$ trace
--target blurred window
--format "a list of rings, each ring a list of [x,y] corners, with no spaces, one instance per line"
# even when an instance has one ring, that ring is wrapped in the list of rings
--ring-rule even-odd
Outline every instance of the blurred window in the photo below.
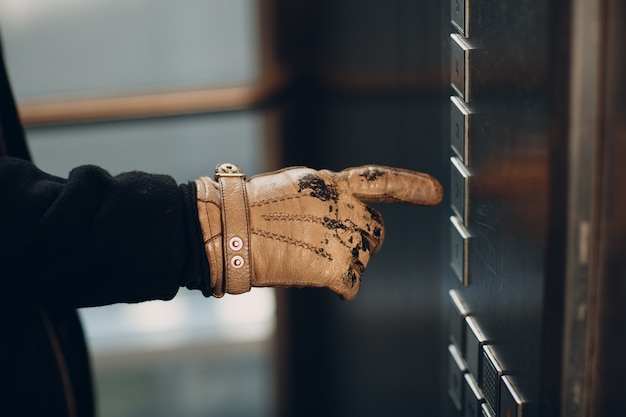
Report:
[[[150,91],[177,88],[184,89],[210,85],[233,85],[253,82],[258,76],[256,34],[258,30],[256,0],[48,0],[0,0],[0,17],[13,87],[22,99],[127,93],[131,91]]]
[[[0,0],[0,21],[6,61],[18,103],[152,93],[255,83],[259,76],[257,33],[259,26],[258,0],[49,0]],[[272,345],[275,329],[275,293],[269,289],[255,289],[248,294],[207,300],[200,293],[181,289],[173,301],[117,305],[80,310],[94,361],[99,416],[273,416],[275,401]],[[48,173],[66,177],[71,169],[82,164],[97,164],[114,174],[130,170],[169,174],[181,183],[211,172],[217,163],[227,161],[238,163],[251,175],[266,169],[265,124],[263,111],[253,109],[191,114],[159,114],[164,117],[116,121],[97,116],[98,122],[27,126],[29,144],[37,165]]]

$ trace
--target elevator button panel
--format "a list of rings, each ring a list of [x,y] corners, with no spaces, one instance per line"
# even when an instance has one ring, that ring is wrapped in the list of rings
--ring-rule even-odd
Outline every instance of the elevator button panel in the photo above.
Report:
[[[465,394],[463,406],[463,413],[464,417],[482,417],[482,411],[483,395],[473,375],[466,373],[464,376],[464,386]]]
[[[471,114],[464,104],[462,100],[455,96],[450,96],[450,141],[452,149],[465,165],[470,165],[470,139],[469,134]]]
[[[452,208],[457,216],[462,220],[465,227],[469,227],[469,188],[470,174],[460,159],[456,157],[450,158],[451,164],[451,202]]]
[[[448,348],[449,353],[448,378],[448,392],[453,403],[458,411],[462,410],[464,398],[464,376],[467,371],[467,368],[460,352],[455,345],[451,344]]]
[[[479,294],[481,289],[471,285],[474,277],[470,275],[470,252],[471,232],[481,237],[480,245],[472,247],[472,261],[483,262],[491,256],[491,252],[483,253],[483,248],[489,250],[499,242],[483,235],[477,217],[479,206],[470,206],[480,180],[470,174],[481,172],[481,159],[489,157],[472,149],[472,145],[480,144],[481,149],[485,146],[483,129],[478,126],[482,122],[477,115],[477,111],[485,112],[485,103],[481,103],[480,85],[472,78],[486,74],[480,67],[480,62],[485,56],[477,48],[489,47],[476,29],[483,11],[480,7],[471,8],[472,0],[450,0],[450,87],[449,118],[450,164],[450,204],[451,208],[450,225],[450,259],[451,275],[457,278],[461,286],[453,285],[449,292],[450,299],[448,319],[449,344],[448,349],[448,392],[458,416],[469,417],[523,417],[524,402],[512,380],[515,370],[504,368],[500,355],[509,351],[503,348],[501,339],[488,340],[485,335],[497,336],[497,329],[492,328],[493,318],[483,316],[489,313],[477,305],[490,297]],[[491,276],[483,277],[481,284],[490,285]],[[489,240],[489,245],[482,245],[483,240]],[[472,12],[474,16],[473,29],[471,24]],[[479,273],[479,268],[474,268],[474,272]]]
[[[469,241],[470,237],[469,233],[457,216],[450,216],[451,226],[451,267],[455,275],[464,286],[469,285],[469,267],[468,263],[469,251]]]
[[[509,376],[503,376],[500,381],[500,395],[499,416],[510,417],[523,417],[524,400],[523,400]]]
[[[449,293],[450,298],[449,329],[449,337],[451,342],[462,352],[465,350],[465,318],[470,314],[458,291],[454,290],[450,290]]]
[[[504,371],[495,353],[494,347],[489,345],[483,346],[481,379],[479,384],[483,392],[486,403],[494,413],[498,408],[498,404],[500,393],[500,380],[503,375]]]
[[[450,35],[451,41],[451,85],[460,97],[466,102],[471,102],[470,66],[471,64],[471,49],[460,35],[454,33]]]
[[[468,316],[466,319],[466,338],[465,357],[468,369],[476,378],[479,382],[481,377],[482,351],[482,347],[487,343],[487,339],[482,332],[476,320],[473,316]]]

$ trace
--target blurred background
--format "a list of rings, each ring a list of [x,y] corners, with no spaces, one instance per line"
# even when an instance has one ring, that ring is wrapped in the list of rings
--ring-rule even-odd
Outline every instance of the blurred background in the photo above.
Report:
[[[429,172],[455,194],[436,207],[383,206],[387,240],[364,274],[360,293],[354,302],[343,302],[327,290],[259,290],[215,300],[182,289],[173,301],[82,309],[95,371],[99,416],[183,416],[452,416],[622,416],[626,400],[624,389],[626,334],[623,330],[626,233],[623,160],[626,105],[625,2],[617,0],[161,0],[0,0],[0,24],[8,67],[35,162],[46,171],[65,177],[74,166],[95,163],[114,173],[135,170],[169,174],[182,183],[213,171],[217,162],[237,162],[249,175],[294,164],[335,170],[371,162]]]
[[[293,164],[338,170],[368,162],[425,171],[447,184],[449,173],[441,110],[448,90],[443,81],[441,41],[442,12],[440,1],[377,0],[89,0],[0,0],[0,21],[7,65],[35,162],[46,171],[63,177],[77,165],[96,164],[114,173],[135,170],[168,174],[181,183],[212,172],[217,162],[237,162],[249,175]],[[446,204],[432,208],[380,207],[387,225],[387,241],[364,275],[360,296],[349,304],[322,290],[254,290],[247,295],[208,299],[182,288],[173,301],[82,309],[95,372],[99,416],[322,416],[435,415],[445,402],[445,332],[441,314],[443,257]]]

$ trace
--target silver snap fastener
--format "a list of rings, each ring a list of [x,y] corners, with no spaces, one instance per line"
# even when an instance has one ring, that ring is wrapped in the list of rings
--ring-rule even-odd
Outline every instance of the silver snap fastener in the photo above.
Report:
[[[240,256],[234,256],[231,260],[231,265],[235,268],[241,268],[244,264],[244,259]]]
[[[241,238],[237,237],[232,237],[229,242],[229,246],[231,250],[236,251],[241,250],[243,246],[243,242]]]

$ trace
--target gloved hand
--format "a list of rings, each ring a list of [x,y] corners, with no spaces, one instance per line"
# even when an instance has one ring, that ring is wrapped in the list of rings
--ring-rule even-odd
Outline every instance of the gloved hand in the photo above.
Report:
[[[348,300],[355,297],[360,285],[361,276],[370,258],[380,247],[384,238],[383,218],[379,212],[367,206],[366,203],[400,203],[426,205],[436,205],[442,198],[443,190],[437,180],[425,174],[382,166],[364,166],[336,172],[325,170],[318,171],[304,167],[295,167],[253,177],[247,181],[237,166],[230,164],[220,164],[216,169],[215,180],[205,176],[196,180],[198,212],[209,266],[214,296],[221,297],[225,293],[237,294],[249,291],[253,287],[327,287]]]

